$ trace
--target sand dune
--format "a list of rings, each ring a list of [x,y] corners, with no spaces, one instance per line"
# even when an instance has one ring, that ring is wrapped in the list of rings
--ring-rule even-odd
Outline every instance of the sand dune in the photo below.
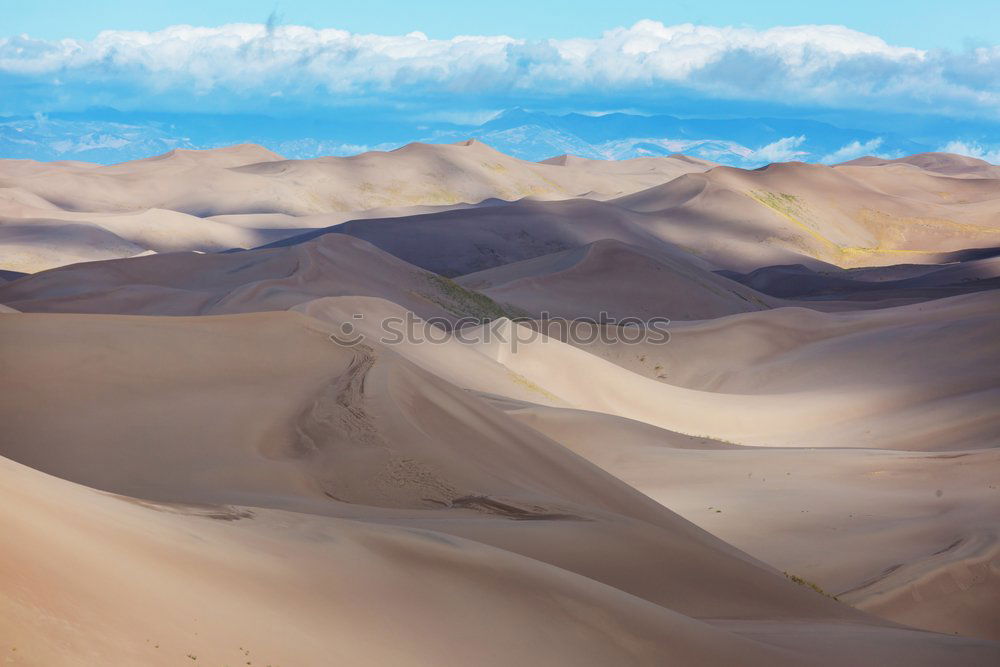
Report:
[[[167,210],[149,209],[138,213],[94,214],[57,211],[40,218],[33,217],[0,219],[0,246],[4,249],[3,266],[8,270],[32,273],[79,262],[123,258],[151,252],[217,252],[237,248],[255,247],[301,232],[301,229],[244,229]]]
[[[860,618],[852,611],[799,588],[497,410],[395,357],[370,348],[345,349],[332,343],[317,320],[279,313],[210,319],[97,317],[68,315],[12,315],[4,330],[8,378],[34,374],[62,402],[70,391],[78,397],[40,431],[34,412],[44,405],[37,397],[10,395],[3,403],[7,433],[3,455],[38,469],[98,488],[162,501],[267,506],[333,516],[418,524],[496,544],[615,585],[689,613],[714,616],[768,615],[790,606],[809,618]],[[63,372],[67,362],[98,343],[115,349],[115,357],[77,366],[74,374]],[[477,442],[475,458],[460,455],[473,433]],[[248,350],[274,349],[250,366]],[[720,570],[704,578],[696,572],[712,561]],[[31,343],[44,337],[53,356]],[[107,407],[114,405],[120,419],[105,418]],[[614,544],[601,541],[607,533],[617,535]],[[746,594],[723,593],[735,585]],[[545,521],[545,535],[532,528]],[[144,392],[136,392],[138,379],[143,378]],[[163,397],[174,396],[166,411]]]
[[[674,243],[693,248],[722,268],[744,271],[759,268],[764,246],[844,267],[907,262],[932,262],[944,251],[997,245],[1000,234],[996,221],[1000,203],[1000,184],[994,176],[973,179],[948,177],[915,168],[829,167],[786,162],[751,171],[720,166],[704,174],[688,174],[660,186],[616,200],[612,203],[630,210],[652,214],[670,222],[660,236]],[[770,264],[794,262],[766,261]]]
[[[37,274],[0,286],[0,301],[24,311],[187,315],[282,310],[319,297],[353,295],[386,297],[425,318],[455,319],[464,316],[503,316],[504,310],[488,298],[465,289],[452,282],[408,264],[360,240],[346,235],[330,234],[313,242],[286,248],[227,254],[178,253],[107,262],[74,265]]]
[[[494,345],[488,355],[545,392],[575,407],[624,416],[692,435],[704,435],[752,445],[868,446],[933,450],[987,445],[997,424],[985,406],[995,399],[994,292],[903,308],[838,315],[807,315],[796,309],[783,309],[690,327],[674,326],[671,345],[623,350],[635,359],[614,359],[615,352],[588,349],[640,374],[632,373],[556,342],[537,341],[511,356]],[[498,302],[410,266],[349,235],[330,234],[291,247],[221,255],[164,255],[58,269],[0,286],[0,301],[22,311],[57,311],[183,315],[283,310],[325,295],[385,297],[422,317],[453,322],[461,316],[501,317],[518,303]],[[639,292],[629,300],[619,296],[623,313],[658,301]],[[591,287],[592,312],[617,298]],[[573,300],[555,288],[550,296],[553,309],[570,308]],[[713,291],[704,289],[685,298],[708,309]],[[603,376],[604,388],[594,392],[581,380],[590,373]],[[967,336],[956,355],[954,337],[939,334],[959,326]],[[637,273],[628,285],[654,284]],[[587,306],[587,290],[580,290],[575,300]],[[912,340],[905,348],[897,345],[901,332]],[[814,380],[819,374],[825,378],[821,389]],[[594,284],[601,283],[601,271],[595,271]],[[529,305],[543,308],[544,299]]]
[[[530,163],[506,156],[474,141],[451,145],[412,144],[388,153],[374,152],[346,158],[288,160],[259,146],[248,144],[203,151],[176,150],[151,158],[107,166],[70,163],[40,163],[23,160],[0,160],[0,215],[33,221],[54,219],[92,224],[155,252],[192,250],[206,251],[260,246],[311,227],[329,226],[352,218],[419,213],[422,207],[448,207],[524,198],[563,199],[570,197],[610,198],[658,184],[681,174],[711,168],[712,163],[678,157],[648,159],[631,164],[596,161],[549,163]],[[62,260],[51,252],[36,259],[18,256],[2,268],[32,272],[87,259],[69,252]],[[58,239],[63,229],[53,228],[45,233]],[[212,222],[195,218],[215,217]]]
[[[132,505],[5,464],[4,480],[19,506],[31,507],[33,497],[47,498],[32,511],[6,513],[27,553],[65,550],[51,535],[80,549],[78,534],[93,542],[72,572],[60,576],[63,603],[113,575],[101,553],[113,547],[142,571],[165,571],[142,601],[163,599],[162,618],[172,619],[169,632],[132,641],[130,650],[145,657],[165,648],[209,655],[235,649],[294,657],[327,647],[296,639],[310,634],[311,623],[287,619],[298,630],[288,638],[259,643],[240,633],[279,590],[301,610],[322,604],[321,619],[336,618],[337,633],[379,630],[354,604],[331,608],[326,586],[352,601],[335,563],[344,558],[352,591],[385,590],[374,609],[390,606],[405,619],[411,595],[427,604],[431,590],[449,589],[448,578],[492,620],[531,604],[535,614],[554,613],[529,601],[551,585],[554,599],[581,599],[574,607],[600,609],[600,619],[622,604],[588,651],[598,664],[622,658],[655,661],[690,644],[691,663],[739,659],[764,664],[797,664],[816,642],[775,620],[792,616],[819,627],[832,623],[842,632],[867,634],[869,644],[850,649],[856,664],[876,663],[878,654],[894,646],[929,665],[951,651],[985,665],[998,654],[989,644],[898,631],[795,585],[498,412],[384,351],[333,345],[318,320],[279,313],[205,319],[64,315],[12,315],[3,328],[7,377],[34,376],[52,397],[5,397],[5,456],[95,487],[188,506]],[[107,630],[140,602],[125,592],[83,620],[70,619],[59,606],[50,613],[63,621],[63,640],[99,654],[115,650]],[[425,631],[415,633],[403,654],[418,664],[436,655],[417,641],[440,622],[456,623],[444,601],[431,603]],[[780,638],[744,640],[739,629],[691,621],[691,616],[765,621]],[[257,574],[278,547],[297,564],[293,581]],[[183,602],[196,590],[193,577],[215,581],[211,604],[192,615]],[[66,409],[41,432],[32,411],[58,399]],[[208,553],[242,553],[241,569],[224,577]],[[312,518],[267,510],[218,507],[232,503],[308,511]],[[45,576],[47,562],[19,557],[20,571]],[[8,613],[23,628],[35,612],[16,602]],[[27,651],[51,650],[36,633],[25,632]],[[473,430],[477,435],[477,458],[458,455]],[[380,525],[372,528],[341,527],[337,515]],[[234,613],[232,597],[248,587],[255,593]],[[342,652],[368,649],[335,633]],[[517,649],[544,656],[529,643],[514,649],[498,638],[504,656]],[[460,566],[441,552],[457,548],[469,562]],[[497,547],[503,551],[437,536],[442,532]],[[424,576],[407,563],[437,563]],[[99,406],[113,406],[119,419],[105,419]],[[579,621],[568,621],[569,636],[583,631]],[[93,349],[113,350],[112,356],[87,355]],[[485,580],[500,588],[474,592]],[[508,572],[500,580],[479,570]],[[38,533],[54,522],[63,529]],[[217,640],[232,636],[234,648]]]
[[[543,405],[568,406],[566,401],[534,384],[502,364],[479,353],[474,347],[462,342],[465,332],[474,337],[476,331],[467,329],[452,330],[447,321],[423,320],[398,304],[381,298],[352,296],[314,299],[294,306],[292,310],[322,320],[339,332],[348,327],[352,336],[363,336],[363,340],[391,347],[392,353],[399,356],[442,379],[484,397],[509,399]],[[341,335],[341,340],[355,340]]]
[[[86,662],[176,665],[188,660],[211,663],[313,664],[328,662],[416,665],[468,662],[503,665],[517,660],[598,664],[675,660],[704,665],[750,657],[761,664],[795,664],[795,654],[685,617],[590,580],[513,554],[430,531],[403,529],[270,510],[162,505],[100,494],[1,460],[4,503],[0,513],[4,534],[13,539],[5,556],[5,571],[20,583],[1,604],[12,659],[48,665]],[[990,648],[931,637],[928,649],[959,650],[965,657],[988,664]],[[238,564],[219,559],[219,553],[240,553]],[[42,585],[60,597],[36,597]],[[451,643],[437,639],[458,632],[463,638]]]
[[[663,382],[716,392],[772,394],[790,403],[821,386],[832,402],[844,394],[862,394],[876,386],[906,398],[879,412],[881,422],[854,430],[845,423],[836,425],[844,450],[738,448],[702,435],[698,437],[652,427],[648,415],[614,416],[606,401],[585,403],[564,390],[562,395],[597,413],[518,402],[498,402],[508,413],[565,445],[717,535],[780,568],[804,576],[859,607],[936,630],[998,639],[1000,630],[994,625],[998,558],[996,544],[998,504],[995,451],[963,451],[942,455],[883,451],[888,445],[913,450],[962,447],[963,428],[986,436],[967,444],[993,448],[997,426],[993,420],[997,383],[996,303],[992,292],[881,311],[831,315],[784,309],[671,326],[671,343],[662,346],[588,345],[583,348]],[[918,387],[952,392],[953,399],[921,400]],[[530,374],[522,361],[512,365],[539,382],[547,373]],[[730,405],[717,406],[720,422],[730,418]],[[978,377],[984,392],[964,384]],[[681,425],[682,419],[673,416],[664,424]],[[918,400],[919,410],[906,405],[909,400]],[[767,414],[779,414],[781,407],[770,407]],[[803,433],[799,444],[813,444]],[[781,511],[771,508],[780,497]]]
[[[1000,176],[992,165],[945,153],[831,166],[787,163],[747,172],[681,156],[613,162],[561,156],[537,164],[515,160],[474,141],[339,158],[291,161],[255,145],[172,153],[113,166],[0,160],[0,370],[9,390],[0,394],[0,591],[0,650],[8,661],[30,664],[296,664],[993,665],[1000,662],[1000,488],[996,482],[1000,352]],[[668,337],[659,330],[589,323],[603,313],[612,318],[669,318]]]
[[[39,212],[62,211],[59,207],[33,193],[14,187],[0,187],[0,210],[5,215],[15,217],[29,217]]]
[[[147,248],[131,242],[110,231],[93,225],[52,220],[38,220],[0,219],[0,245],[3,249],[3,266],[5,271],[30,273],[68,264],[136,256],[148,252]]]
[[[636,221],[636,215],[610,204],[582,199],[559,202],[522,201],[504,206],[448,211],[425,215],[359,220],[289,238],[271,245],[284,246],[305,242],[327,233],[338,232],[357,236],[409,262],[445,276],[454,277],[583,246],[606,238],[642,246],[652,246],[669,253],[679,252],[671,244],[661,241]]]
[[[421,267],[449,276],[463,275],[611,239],[665,252],[681,250],[699,258],[706,267],[746,273],[767,266],[802,264],[810,269],[943,262],[955,251],[1000,246],[1000,179],[989,176],[955,178],[915,166],[839,167],[786,163],[751,171],[727,167],[685,174],[663,184],[608,201],[522,202],[504,207],[355,221],[280,241],[284,244],[303,242],[328,230],[354,234]]]
[[[770,295],[798,300],[827,301],[853,301],[855,308],[863,306],[865,302],[873,302],[901,304],[910,301],[920,301],[997,288],[1000,284],[1000,256],[936,265],[903,265],[843,270],[833,266],[817,271],[800,265],[767,267],[745,274],[722,272],[725,276]]]
[[[687,434],[758,446],[875,447],[890,449],[939,450],[992,446],[998,425],[991,407],[997,399],[996,295],[991,292],[896,309],[852,314],[842,321],[842,336],[827,334],[830,315],[786,309],[732,316],[703,325],[701,330],[725,332],[701,348],[696,334],[687,337],[682,323],[671,328],[671,343],[662,346],[664,356],[644,359],[642,348],[625,347],[626,354],[636,354],[635,365],[653,364],[661,379],[644,376],[549,337],[537,336],[514,347],[498,339],[477,346],[482,352],[577,408],[621,416]],[[778,322],[812,322],[819,340]],[[962,339],[942,334],[954,329],[962,331]],[[507,331],[505,340],[513,340],[517,334]],[[900,335],[910,339],[901,347]],[[599,376],[600,384],[587,380]],[[773,327],[760,323],[773,320]]]
[[[942,154],[908,163],[850,163],[836,167],[790,163],[749,171],[677,157],[649,158],[624,163],[560,158],[536,164],[505,156],[476,141],[450,145],[413,144],[389,153],[374,152],[348,158],[283,160],[263,148],[247,145],[209,151],[180,151],[149,159],[102,167],[6,161],[0,165],[0,178],[9,195],[0,201],[0,214],[19,217],[71,219],[95,224],[143,246],[142,226],[107,214],[167,210],[230,225],[198,225],[189,218],[171,239],[171,250],[210,250],[266,244],[306,228],[333,227],[353,218],[367,218],[368,222],[345,224],[342,228],[431,271],[454,276],[576,247],[609,237],[627,243],[679,246],[719,268],[742,272],[780,264],[867,266],[890,263],[940,261],[943,252],[1000,245],[1000,231],[995,222],[1000,211],[1000,179],[992,170],[967,165],[969,159]],[[555,200],[585,198],[610,201],[607,206],[570,202],[538,202],[492,211],[413,216],[416,207],[447,207],[524,198]],[[461,233],[444,250],[424,237],[441,241],[441,227],[458,222]],[[417,243],[403,249],[395,239],[404,224]],[[144,244],[145,249],[162,252],[163,241]],[[961,174],[940,165],[965,165]],[[607,227],[606,236],[591,231],[594,225]],[[52,216],[51,207],[73,213]],[[381,223],[372,214],[395,220]]]
[[[699,322],[674,322],[669,328],[670,342],[663,345],[603,344],[598,340],[579,345],[587,351],[639,374],[650,375],[650,364],[659,366],[668,384],[700,390],[737,393],[785,393],[819,386],[825,389],[884,386],[947,384],[950,376],[963,382],[978,376],[988,382],[999,347],[991,334],[997,318],[997,294],[992,291],[888,309],[845,313],[822,313],[799,308],[783,308]],[[566,329],[555,321],[544,330],[565,340]]]
[[[525,197],[560,198],[589,195],[606,198],[642,189],[689,171],[702,171],[712,164],[673,158],[661,158],[665,168],[605,168],[601,162],[561,165],[526,162],[501,154],[478,142],[470,141],[447,145],[411,144],[390,153],[374,152],[346,158],[319,158],[311,160],[285,160],[259,146],[247,145],[204,151],[175,151],[152,158],[103,167],[46,164],[17,161],[0,162],[0,175],[6,184],[42,198],[66,210],[101,212],[163,208],[200,216],[246,213],[284,213],[295,215],[364,210],[378,207],[472,203],[492,198],[511,200]]]
[[[510,264],[463,276],[456,281],[535,317],[547,310],[552,317],[599,319],[602,313],[620,321],[630,318],[645,320],[656,317],[678,320],[699,320],[769,308],[770,300],[765,296],[680,258],[611,240],[601,240],[583,247]]]
[[[556,440],[694,522],[781,569],[802,576],[852,604],[895,620],[943,632],[993,638],[1000,637],[995,618],[998,563],[996,517],[1000,504],[993,473],[998,463],[996,450],[939,455],[852,449],[774,449],[743,448],[657,429],[646,424],[601,414],[525,404],[507,406],[509,414]]]
[[[0,459],[0,479],[6,500],[0,512],[4,534],[13,537],[5,568],[20,584],[2,600],[4,623],[18,641],[10,647],[12,659],[47,664],[71,664],[86,661],[174,665],[184,661],[295,664],[335,661],[357,664],[507,664],[518,661],[596,665],[635,663],[710,665],[733,661],[760,665],[834,664],[843,659],[874,666],[887,652],[918,666],[950,661],[987,666],[997,655],[989,643],[855,624],[713,624],[694,620],[568,572],[473,542],[423,530],[403,529],[261,509],[163,505],[100,494]],[[840,647],[817,647],[813,634],[836,635]],[[241,553],[238,564],[218,558],[220,553]],[[61,592],[58,598],[34,594],[42,587]],[[438,640],[461,633],[458,641]]]
[[[951,176],[971,176],[995,178],[1000,177],[1000,167],[980,159],[968,156],[937,152],[932,152],[913,155],[895,159],[887,159],[871,157],[864,157],[843,163],[839,166],[879,166],[895,164],[908,165],[913,165],[927,171],[937,172]]]
[[[684,173],[712,168],[713,163],[673,157],[659,158],[632,165],[601,161],[527,162],[503,154],[474,139],[453,144],[438,145],[414,143],[388,153],[372,152],[352,157],[263,163],[236,168],[236,172],[266,176],[278,181],[294,180],[312,188],[312,192],[328,192],[330,210],[364,210],[384,206],[474,203],[493,198],[513,200],[529,197],[556,199],[583,196],[607,198],[658,184]],[[392,172],[386,173],[386,164],[392,164]]]

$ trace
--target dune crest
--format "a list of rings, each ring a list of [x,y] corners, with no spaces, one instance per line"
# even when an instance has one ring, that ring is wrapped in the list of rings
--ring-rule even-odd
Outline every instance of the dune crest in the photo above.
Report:
[[[473,139],[445,145],[417,144],[350,157],[291,161],[254,144],[166,154],[113,166],[0,160],[0,368],[8,390],[0,394],[0,628],[0,655],[30,664],[261,664],[844,665],[991,666],[1000,663],[1000,487],[1000,374],[1000,175],[992,165],[942,153],[826,166],[786,162],[746,171],[680,155],[615,162],[560,156],[537,163],[513,159]]]

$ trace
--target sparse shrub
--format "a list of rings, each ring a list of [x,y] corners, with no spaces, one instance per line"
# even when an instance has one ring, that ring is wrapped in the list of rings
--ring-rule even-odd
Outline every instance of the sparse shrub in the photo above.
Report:
[[[814,582],[805,579],[797,575],[791,574],[787,572],[784,572],[785,576],[795,583],[810,588],[820,594],[832,599],[840,601],[838,597],[827,592],[824,589]]]

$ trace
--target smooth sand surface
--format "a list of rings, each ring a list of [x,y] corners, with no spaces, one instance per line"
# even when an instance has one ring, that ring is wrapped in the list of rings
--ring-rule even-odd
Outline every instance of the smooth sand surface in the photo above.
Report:
[[[351,157],[288,160],[259,146],[248,144],[204,151],[175,150],[156,157],[107,166],[71,163],[40,163],[27,160],[0,160],[0,247],[4,269],[33,272],[81,261],[126,257],[137,253],[126,244],[157,252],[189,250],[208,251],[256,247],[301,232],[303,228],[327,226],[357,217],[388,216],[418,212],[421,208],[462,206],[493,200],[514,200],[523,198],[560,199],[571,197],[612,198],[662,183],[682,174],[712,168],[713,163],[676,156],[621,163],[600,161],[531,163],[501,154],[474,140],[450,145],[411,144],[392,152],[373,152]],[[108,236],[82,241],[66,228],[66,222],[91,228]],[[42,226],[49,244],[5,227]]]
[[[539,163],[516,160],[473,140],[445,145],[411,144],[391,152],[373,152],[351,157],[287,161],[259,146],[245,145],[207,151],[176,151],[153,158],[106,166],[0,160],[0,225],[46,225],[49,239],[61,237],[60,223],[87,225],[114,236],[92,244],[105,252],[90,259],[131,256],[119,243],[131,243],[155,252],[255,247],[293,237],[304,229],[336,227],[351,219],[385,219],[385,224],[349,224],[343,228],[423,268],[452,277],[612,238],[629,244],[681,247],[717,268],[743,272],[780,264],[833,265],[845,267],[938,262],[943,252],[1000,245],[999,169],[977,160],[946,154],[929,154],[893,161],[861,160],[834,167],[787,162],[749,171],[678,156],[622,161],[585,160],[564,156]],[[84,260],[87,244],[74,243],[72,235],[63,241],[65,257],[36,241],[13,238],[5,269],[31,272]],[[466,208],[479,203],[498,203],[504,212],[484,211]],[[444,246],[440,229],[446,224],[454,232]],[[503,203],[532,200],[506,209]],[[407,244],[398,240],[404,227]],[[0,249],[8,243],[0,232]]]
[[[456,282],[535,317],[547,312],[552,317],[572,319],[589,318],[598,321],[608,318],[615,320],[665,318],[672,320],[699,320],[765,309],[780,302],[705,269],[682,257],[676,257],[612,240],[602,240],[582,247],[462,276]]]
[[[900,308],[851,314],[847,330],[870,317],[855,335],[838,336],[808,345],[798,345],[796,330],[785,331],[785,339],[769,335],[768,319],[798,319],[800,309],[785,309],[732,316],[735,321],[713,320],[716,330],[730,323],[734,326],[708,346],[682,346],[684,327],[679,323],[658,364],[666,378],[643,376],[552,337],[509,331],[515,325],[508,322],[505,338],[475,344],[483,353],[578,408],[622,416],[687,434],[758,446],[869,447],[888,449],[939,450],[994,446],[999,415],[991,408],[997,400],[997,297],[994,291]],[[699,376],[689,387],[670,383],[670,377],[683,374],[688,367]],[[927,311],[928,324],[894,326],[894,316],[910,322]],[[804,311],[802,322],[816,317],[825,336],[825,319],[835,316]],[[963,341],[946,334],[952,328],[963,332]],[[912,346],[900,346],[902,335],[912,338]],[[733,363],[748,363],[745,376]],[[638,365],[653,362],[639,353]],[[749,327],[741,327],[743,318],[751,318]],[[515,348],[504,341],[522,340]],[[935,323],[935,313],[946,313]],[[707,358],[702,368],[699,352]],[[887,354],[878,356],[878,344]]]
[[[849,603],[899,621],[946,632],[993,638],[1000,636],[994,612],[1000,572],[996,517],[1000,509],[1000,487],[994,473],[1000,461],[995,450],[933,454],[862,449],[780,449],[742,448],[653,428],[646,424],[598,413],[525,405],[507,405],[510,415],[557,440],[692,521],[779,568],[812,581]]]
[[[527,164],[472,141],[294,162],[254,145],[167,154],[115,166],[0,160],[0,336],[0,651],[6,663],[37,665],[233,664],[272,665],[995,665],[1000,663],[1000,411],[1000,305],[996,286],[1000,181],[993,165],[942,153],[823,166],[789,163],[747,172],[678,156],[614,162],[561,157]],[[652,327],[586,323],[602,313],[614,318],[669,318],[669,341]]]
[[[996,177],[1000,176],[1000,167],[980,159],[962,155],[936,152],[930,152],[894,159],[887,159],[868,156],[843,163],[839,166],[880,166],[893,164],[912,165],[928,171],[941,173],[952,176],[967,176],[976,177],[981,176]]]
[[[40,470],[100,489],[148,499],[211,506],[167,510],[167,523],[192,521],[180,543],[147,504],[139,509],[105,498],[112,506],[89,511],[76,499],[50,511],[76,528],[57,527],[44,533],[72,548],[83,534],[96,543],[82,553],[102,553],[121,539],[140,552],[137,572],[166,567],[182,580],[154,576],[160,594],[182,598],[156,613],[170,619],[183,610],[191,619],[166,622],[171,632],[149,640],[175,646],[188,637],[191,651],[221,651],[219,638],[231,636],[257,608],[244,602],[234,614],[231,597],[270,600],[278,589],[302,611],[327,599],[324,614],[348,614],[372,633],[378,630],[351,604],[331,606],[317,580],[344,592],[338,599],[355,600],[335,576],[337,559],[323,543],[378,543],[329,522],[336,516],[403,528],[432,529],[485,544],[529,558],[558,580],[575,577],[662,618],[639,621],[598,602],[606,629],[578,647],[608,636],[614,646],[592,654],[599,661],[672,655],[683,664],[739,655],[750,663],[773,664],[800,659],[718,636],[717,628],[701,626],[707,646],[680,653],[665,620],[675,618],[685,642],[695,641],[690,618],[794,619],[879,634],[872,655],[906,634],[801,587],[693,526],[540,434],[392,354],[371,348],[344,348],[331,341],[322,322],[299,315],[278,313],[194,319],[42,314],[7,315],[3,327],[6,378],[36,377],[35,391],[4,398],[4,455]],[[919,635],[903,649],[930,660],[936,650],[954,651],[984,664],[996,654],[993,646],[937,635]],[[62,608],[49,611],[72,640],[99,654],[109,631],[88,633],[91,623],[119,625],[93,615],[76,621]],[[281,569],[311,584],[299,594],[271,575],[255,574],[261,539],[285,555]],[[446,579],[460,572],[478,582],[476,570],[408,552],[388,531],[398,562],[427,562]],[[83,563],[56,599],[69,605],[78,586],[97,586],[100,579],[88,574],[97,564],[83,556]],[[269,651],[305,651],[316,642],[293,641],[312,626],[293,623],[298,633],[265,641]],[[240,553],[240,571],[216,575],[203,553]],[[407,616],[393,601],[407,594],[377,569],[371,575],[395,613]],[[113,618],[133,610],[135,589],[127,589],[99,607]],[[322,525],[330,537],[271,535],[273,520],[281,527]],[[234,503],[302,512],[322,518],[285,519],[268,511],[218,508]],[[453,588],[408,568],[395,574],[420,587]],[[207,593],[188,578],[211,583],[213,603],[190,610],[182,600]],[[74,516],[80,512],[113,521],[113,535],[100,525],[88,531]],[[455,583],[464,599],[483,609],[490,597]],[[435,610],[427,620],[451,616],[421,590],[411,594]],[[514,568],[511,577],[523,582],[530,605],[540,586]],[[377,662],[383,654],[356,640],[346,648]],[[20,651],[44,650],[43,637],[28,635]],[[368,590],[366,575],[348,564],[352,585]],[[56,400],[64,406],[57,419],[37,413]],[[651,645],[628,638],[647,623]],[[441,550],[441,542],[406,535],[401,538]],[[419,664],[427,655],[404,643],[406,655]],[[141,543],[150,540],[174,545],[166,553]],[[475,431],[476,457],[461,455]],[[499,579],[505,601],[520,595]],[[382,561],[360,553],[354,556],[368,567]],[[809,638],[782,637],[803,650]],[[497,616],[519,612],[494,610],[486,617],[495,625]],[[31,616],[19,600],[10,613]],[[205,621],[207,639],[190,633]],[[154,652],[134,637],[132,650]],[[25,557],[23,567],[43,568],[44,564]],[[45,521],[22,519],[17,526],[39,526]],[[859,664],[875,660],[856,648]],[[337,632],[353,633],[351,623],[338,624]],[[308,576],[309,567],[320,567],[325,575]],[[524,643],[517,650],[545,656]],[[53,492],[35,491],[55,504]],[[288,557],[306,562],[289,569]],[[514,567],[492,563],[489,572]],[[500,660],[516,659],[510,647]],[[168,518],[194,512],[194,519]],[[117,513],[139,513],[128,521]],[[107,557],[93,556],[107,569]]]
[[[723,166],[679,176],[662,184],[610,200],[524,201],[501,207],[350,222],[331,229],[358,236],[423,268],[450,276],[467,274],[611,239],[672,255],[682,251],[694,256],[706,267],[746,273],[768,266],[802,264],[812,269],[938,263],[956,251],[1000,246],[1000,178],[989,172],[951,176],[912,165],[840,166],[782,163],[751,171]],[[303,242],[321,232],[311,232],[279,243]]]
[[[68,664],[287,664],[346,663],[357,664],[571,664],[782,665],[878,664],[887,657],[918,665],[958,664],[990,665],[997,655],[995,647],[983,642],[854,623],[707,622],[695,620],[558,568],[477,543],[432,532],[253,508],[164,505],[99,493],[0,459],[0,481],[5,497],[0,513],[6,543],[3,572],[7,583],[0,607],[6,629],[3,647],[9,664]],[[815,636],[834,641],[834,646],[822,646]]]
[[[355,237],[331,233],[306,244],[283,248],[221,254],[175,253],[121,260],[73,265],[35,274],[0,286],[0,301],[25,311],[189,315],[282,310],[324,296],[372,296],[390,299],[423,317],[451,320],[464,316],[503,315],[502,309],[486,297],[405,262]]]

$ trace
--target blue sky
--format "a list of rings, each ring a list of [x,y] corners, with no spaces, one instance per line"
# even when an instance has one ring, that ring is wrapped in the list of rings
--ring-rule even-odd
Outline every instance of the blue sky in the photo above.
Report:
[[[508,0],[489,2],[442,0],[172,0],[168,2],[137,2],[133,0],[4,0],[0,33],[8,35],[24,33],[43,39],[89,38],[106,29],[154,31],[175,24],[213,26],[237,22],[264,22],[274,11],[284,22],[315,27],[335,27],[354,32],[401,34],[418,30],[433,38],[446,38],[461,34],[502,34],[531,39],[581,37],[594,37],[607,29],[649,18],[668,24],[681,23],[746,26],[762,29],[778,25],[837,24],[879,36],[892,43],[923,48],[959,48],[996,43],[1000,29],[1000,3],[996,0],[909,0],[905,2],[862,0],[675,0]]]
[[[170,120],[148,120],[165,139],[183,141],[188,123],[169,128],[178,115],[295,117],[317,142],[335,135],[344,145],[380,145],[422,135],[444,124],[475,125],[514,107],[552,114],[622,112],[712,118],[780,117],[829,122],[837,127],[896,135],[920,146],[973,145],[983,154],[1000,156],[1000,0],[875,2],[871,0],[799,1],[502,0],[498,2],[285,0],[179,0],[151,2],[0,0],[0,124],[13,148],[29,136],[47,136],[50,147],[62,143],[45,118],[109,122],[108,108],[131,114],[173,114]],[[120,135],[92,129],[102,146],[122,142]],[[198,122],[209,142],[217,121]],[[800,134],[774,138],[793,148]]]

